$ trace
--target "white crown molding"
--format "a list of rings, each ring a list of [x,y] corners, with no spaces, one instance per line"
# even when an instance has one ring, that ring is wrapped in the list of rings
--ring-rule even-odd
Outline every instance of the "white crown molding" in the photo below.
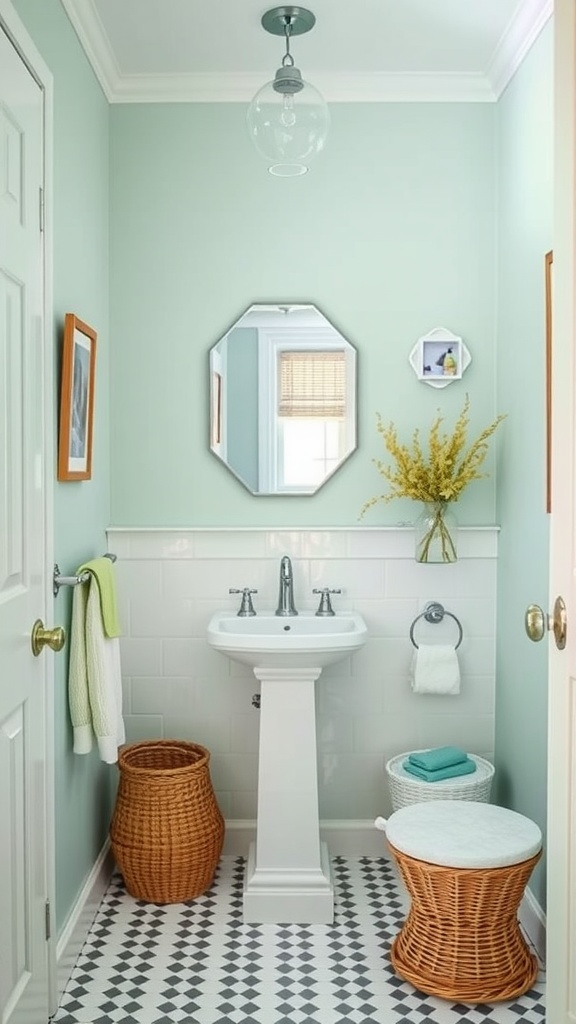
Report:
[[[498,45],[486,73],[497,100],[502,94],[533,44],[553,13],[553,0],[523,0]]]
[[[493,102],[498,99],[552,13],[554,0],[523,0],[500,42],[485,74],[469,74],[319,73],[309,72],[309,77],[329,102]],[[233,102],[247,103],[264,83],[261,75],[229,73],[170,74],[162,75],[122,75],[92,0],[62,0],[63,6],[109,103],[202,102],[228,103]]]
[[[121,80],[121,76],[114,55],[105,32],[91,0],[61,0],[62,4],[105,95],[109,102],[114,102],[115,94]]]
[[[492,102],[496,99],[489,80],[482,75],[368,74],[340,73],[336,74],[316,73],[311,71],[308,76],[328,102]],[[254,95],[265,83],[261,75],[233,73],[124,76],[117,79],[110,102],[133,103],[182,102],[249,103]]]

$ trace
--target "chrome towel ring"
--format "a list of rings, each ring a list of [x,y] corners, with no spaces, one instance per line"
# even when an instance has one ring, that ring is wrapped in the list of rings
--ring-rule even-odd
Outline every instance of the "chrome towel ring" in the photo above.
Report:
[[[459,636],[455,648],[457,650],[462,642],[463,636],[463,632],[461,624],[459,620],[453,613],[446,611],[442,604],[438,602],[429,602],[425,607],[423,612],[419,614],[413,622],[410,629],[410,639],[415,648],[418,649],[418,645],[414,638],[414,630],[417,622],[422,618],[433,624],[437,624],[442,621],[445,615],[449,616],[456,622],[459,632]]]

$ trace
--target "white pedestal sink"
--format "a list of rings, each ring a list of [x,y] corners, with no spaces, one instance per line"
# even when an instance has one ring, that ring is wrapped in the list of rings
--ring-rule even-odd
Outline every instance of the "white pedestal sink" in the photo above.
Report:
[[[244,920],[248,923],[293,923],[320,924],[332,922],[334,900],[329,858],[325,844],[320,843],[317,774],[317,757],[314,685],[324,666],[348,656],[364,644],[367,632],[363,619],[356,612],[325,618],[303,613],[295,617],[279,617],[269,614],[243,618],[226,613],[216,613],[209,623],[207,637],[210,645],[233,659],[250,665],[261,686],[257,829],[256,841],[250,848],[244,887]]]

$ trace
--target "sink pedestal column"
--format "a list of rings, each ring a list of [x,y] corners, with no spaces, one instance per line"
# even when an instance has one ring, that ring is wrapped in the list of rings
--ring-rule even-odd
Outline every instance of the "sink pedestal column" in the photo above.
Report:
[[[333,922],[334,895],[327,846],[320,842],[319,827],[315,706],[315,683],[322,668],[256,668],[253,672],[261,685],[257,828],[256,842],[250,848],[243,897],[244,919],[246,923],[288,923],[323,924]]]

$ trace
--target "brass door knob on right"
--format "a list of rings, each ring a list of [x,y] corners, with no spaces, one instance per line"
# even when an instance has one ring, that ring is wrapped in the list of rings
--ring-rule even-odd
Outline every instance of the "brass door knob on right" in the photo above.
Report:
[[[528,636],[532,641],[537,642],[541,641],[548,630],[553,631],[556,645],[559,650],[563,650],[566,646],[567,624],[566,607],[562,597],[558,596],[555,601],[552,616],[547,615],[540,606],[533,604],[529,605],[525,614],[525,629]]]

